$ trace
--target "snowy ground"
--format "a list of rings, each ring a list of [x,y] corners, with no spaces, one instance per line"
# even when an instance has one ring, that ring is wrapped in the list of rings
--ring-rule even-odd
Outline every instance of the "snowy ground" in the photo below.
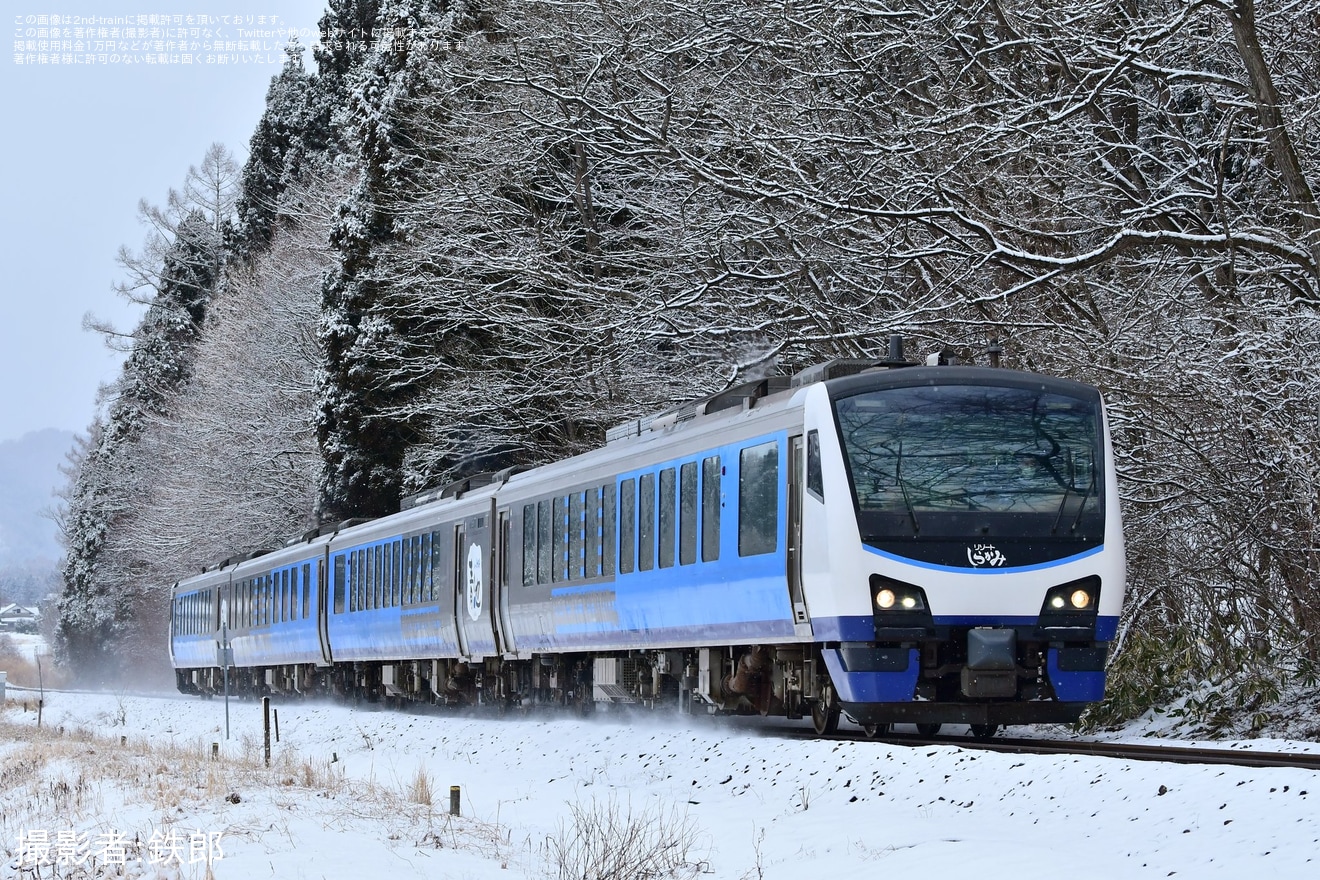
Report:
[[[251,703],[231,703],[232,738],[225,742],[222,700],[48,694],[41,736],[13,690],[0,722],[0,877],[105,876],[252,878],[496,878],[558,876],[559,863],[585,857],[612,833],[650,830],[682,875],[724,878],[969,875],[988,880],[1043,874],[1077,877],[1237,877],[1267,871],[1275,878],[1320,877],[1320,772],[1183,766],[1076,757],[1032,757],[967,751],[955,746],[917,748],[791,738],[777,725],[607,717],[503,719],[365,711],[318,703],[278,704],[281,738],[268,771],[262,767],[260,707]],[[80,866],[27,867],[44,831],[55,861],[61,831],[90,857]],[[447,816],[450,785],[461,786],[462,819]],[[1252,748],[1315,750],[1315,744],[1252,741]],[[203,855],[221,833],[208,876]],[[114,832],[128,842],[121,854],[110,846]],[[221,760],[209,761],[212,741],[220,742]]]
[[[34,662],[39,654],[44,657],[47,653],[44,640],[39,634],[32,634],[11,632],[7,635],[19,655],[29,662]]]

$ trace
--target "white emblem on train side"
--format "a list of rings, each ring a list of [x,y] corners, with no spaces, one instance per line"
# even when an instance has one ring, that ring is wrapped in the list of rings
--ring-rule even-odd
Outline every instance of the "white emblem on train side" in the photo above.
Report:
[[[967,558],[973,567],[999,567],[1004,566],[1007,560],[1003,553],[992,544],[977,544],[967,548]]]
[[[475,543],[470,546],[467,559],[466,596],[467,611],[469,616],[473,621],[477,621],[481,616],[484,598],[483,593],[482,551],[480,545]]]

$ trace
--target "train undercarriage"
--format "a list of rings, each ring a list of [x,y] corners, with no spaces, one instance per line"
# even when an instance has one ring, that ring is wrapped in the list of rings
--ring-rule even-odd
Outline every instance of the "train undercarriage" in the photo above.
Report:
[[[896,723],[914,723],[922,733],[934,734],[944,722],[970,724],[975,735],[990,736],[1003,724],[1076,721],[1088,702],[1060,700],[1050,681],[1050,652],[1065,649],[1069,661],[1103,668],[1103,651],[1034,641],[1015,641],[1010,652],[979,650],[989,637],[957,633],[954,638],[906,644],[840,643],[833,645],[751,645],[588,654],[538,654],[525,659],[489,658],[473,662],[451,659],[286,665],[262,668],[230,668],[228,692],[241,698],[322,696],[402,708],[414,706],[487,707],[500,713],[559,707],[585,713],[619,706],[694,714],[766,715],[794,719],[810,716],[818,734],[833,733],[844,715],[875,736]],[[906,699],[854,701],[841,700],[825,653],[848,675],[871,666],[888,666],[871,674],[909,676],[912,684]],[[208,697],[225,692],[222,669],[177,670],[179,690]],[[895,669],[893,655],[910,655],[920,668]],[[1011,630],[990,630],[996,643],[1005,643]]]

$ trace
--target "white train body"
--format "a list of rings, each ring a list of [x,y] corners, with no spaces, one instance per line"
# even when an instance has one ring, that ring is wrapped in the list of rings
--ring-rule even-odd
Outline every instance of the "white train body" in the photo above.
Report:
[[[473,478],[397,515],[333,530],[265,556],[230,563],[176,586],[172,652],[182,691],[214,692],[228,641],[238,689],[255,692],[330,690],[367,699],[502,703],[635,703],[693,709],[811,715],[822,732],[833,729],[841,711],[863,724],[962,722],[980,726],[1070,720],[1103,695],[1106,650],[1116,631],[1126,581],[1113,456],[1100,395],[1090,386],[1013,371],[965,367],[866,368],[836,362],[787,380],[764,380],[617,430],[602,449],[536,469]]]

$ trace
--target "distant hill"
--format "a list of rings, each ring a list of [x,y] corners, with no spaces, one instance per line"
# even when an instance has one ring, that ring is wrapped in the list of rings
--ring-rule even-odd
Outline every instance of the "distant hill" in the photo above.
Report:
[[[74,441],[74,433],[56,429],[45,429],[27,434],[16,440],[0,441],[0,568],[40,561],[54,561],[62,555],[54,523],[41,513],[56,506],[53,490],[65,480],[59,469]]]

